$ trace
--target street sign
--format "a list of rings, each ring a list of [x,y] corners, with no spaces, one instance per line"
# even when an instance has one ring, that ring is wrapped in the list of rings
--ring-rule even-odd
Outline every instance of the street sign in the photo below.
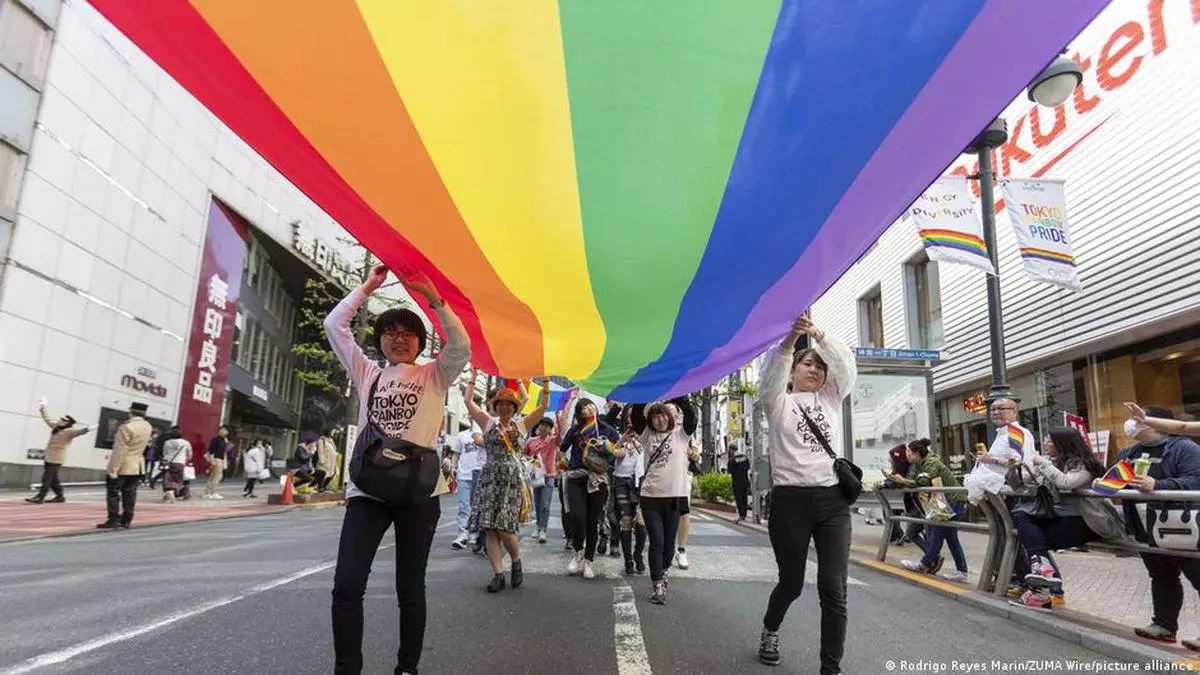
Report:
[[[891,349],[858,347],[854,349],[857,358],[870,359],[917,361],[937,361],[941,360],[940,350],[902,349]]]

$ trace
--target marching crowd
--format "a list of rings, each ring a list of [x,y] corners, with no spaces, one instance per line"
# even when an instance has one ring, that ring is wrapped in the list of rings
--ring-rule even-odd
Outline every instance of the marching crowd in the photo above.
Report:
[[[644,403],[597,402],[573,393],[561,412],[547,417],[550,387],[545,379],[532,412],[521,416],[529,397],[524,388],[490,391],[482,408],[476,400],[477,377],[473,369],[464,395],[475,430],[461,433],[444,458],[433,449],[444,420],[445,394],[468,365],[472,353],[465,328],[428,278],[411,271],[403,279],[409,291],[424,297],[445,331],[446,342],[433,360],[416,363],[428,340],[423,320],[412,311],[394,308],[376,316],[372,339],[383,364],[369,358],[350,332],[353,316],[387,277],[387,267],[377,266],[363,285],[337,304],[325,321],[326,331],[361,400],[346,485],[346,508],[338,545],[331,609],[336,674],[362,672],[363,596],[374,557],[387,530],[395,529],[396,585],[400,616],[396,674],[417,674],[427,619],[425,572],[441,508],[439,497],[456,488],[458,533],[451,546],[486,553],[491,569],[489,594],[523,586],[521,526],[532,523],[533,536],[523,541],[546,545],[554,495],[558,496],[568,575],[594,579],[596,554],[623,557],[626,576],[649,574],[650,603],[666,604],[672,565],[685,569],[691,479],[697,456],[697,413],[687,397]],[[765,604],[757,657],[769,666],[782,662],[780,626],[804,587],[810,546],[816,550],[821,674],[839,673],[847,629],[847,589],[852,505],[862,491],[862,472],[833,449],[843,447],[842,409],[857,377],[853,352],[800,315],[784,340],[767,353],[759,393],[767,417],[771,466],[769,533],[779,577]],[[1038,448],[1033,434],[1019,424],[1016,403],[1002,398],[990,406],[997,433],[992,446],[978,451],[959,491],[906,494],[906,509],[930,523],[965,519],[969,503],[1015,474],[1038,492],[1009,502],[1022,549],[1012,583],[1013,604],[1045,611],[1062,600],[1063,581],[1052,552],[1102,539],[1147,541],[1149,519],[1127,500],[1120,516],[1110,502],[1070,493],[1111,478],[1076,429],[1052,428]],[[188,499],[195,474],[191,445],[175,426],[153,441],[145,405],[136,403],[116,434],[107,472],[108,517],[99,529],[129,528],[140,481],[163,479],[164,500]],[[1139,462],[1121,484],[1142,490],[1200,490],[1200,447],[1187,436],[1200,435],[1200,423],[1176,421],[1168,409],[1130,403],[1125,435],[1137,441],[1119,459]],[[1152,586],[1154,617],[1137,635],[1174,643],[1183,596],[1180,574],[1200,589],[1200,559],[1142,553]],[[961,486],[928,439],[893,448],[885,485],[901,488]],[[942,575],[965,582],[969,566],[954,528],[912,524],[893,533],[894,541],[916,543],[923,556],[902,564],[918,574],[941,573],[947,545],[955,566]],[[38,504],[64,501],[58,473],[68,443],[88,431],[69,416],[53,417],[42,403],[41,414],[49,428],[41,490],[27,501]],[[303,443],[296,484],[306,490],[327,491],[339,472],[332,429]],[[231,452],[228,429],[222,427],[207,448],[206,499],[220,499],[217,489]],[[259,439],[242,455],[246,499],[269,476],[273,450]],[[730,459],[740,520],[746,516],[749,459],[740,453]],[[1200,652],[1200,640],[1183,643]],[[161,467],[147,476],[147,463]]]

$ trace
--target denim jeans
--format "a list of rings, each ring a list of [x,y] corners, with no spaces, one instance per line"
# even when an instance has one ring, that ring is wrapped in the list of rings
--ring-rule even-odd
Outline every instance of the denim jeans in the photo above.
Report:
[[[556,477],[546,477],[543,485],[534,488],[534,502],[536,509],[536,521],[538,530],[543,532],[548,529],[552,500],[555,491],[556,483]]]
[[[473,481],[460,479],[457,483],[457,515],[458,539],[464,541],[468,540],[469,534],[467,526],[470,514],[472,487]]]
[[[929,530],[928,544],[922,562],[929,568],[937,562],[944,542],[948,544],[957,570],[964,573],[968,573],[968,565],[956,529],[942,526],[931,526]],[[955,516],[955,520],[961,520],[966,512],[966,504],[962,502],[952,502],[948,503]]]

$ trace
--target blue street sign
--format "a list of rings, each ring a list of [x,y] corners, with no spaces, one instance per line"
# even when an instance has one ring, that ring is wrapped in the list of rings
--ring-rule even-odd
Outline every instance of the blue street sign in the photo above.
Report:
[[[941,359],[940,350],[902,349],[864,348],[858,346],[854,351],[857,358],[869,359],[925,361],[937,361]]]

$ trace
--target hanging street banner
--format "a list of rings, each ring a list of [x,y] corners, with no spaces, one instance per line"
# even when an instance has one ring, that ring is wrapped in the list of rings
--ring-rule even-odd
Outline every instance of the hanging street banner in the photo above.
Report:
[[[962,176],[947,176],[938,179],[914,202],[909,211],[916,225],[927,254],[933,261],[964,264],[989,272],[994,272],[983,237],[983,231],[976,205],[971,196],[967,178]]]
[[[1081,289],[1074,255],[1071,247],[1066,212],[1064,182],[1060,180],[1034,179],[1009,179],[1002,182],[1002,190],[1006,209],[1010,215],[1026,273],[1036,280],[1053,284],[1077,291]]]

